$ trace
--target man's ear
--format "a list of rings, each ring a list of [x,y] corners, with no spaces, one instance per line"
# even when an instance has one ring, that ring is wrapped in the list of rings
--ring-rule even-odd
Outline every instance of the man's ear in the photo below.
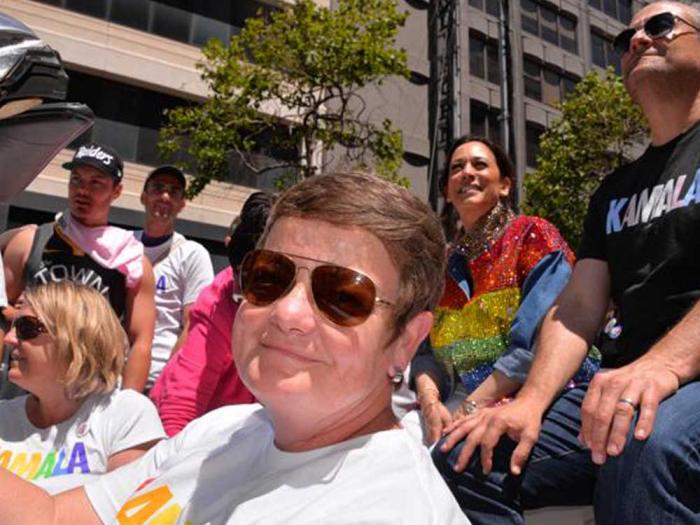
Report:
[[[402,332],[392,344],[393,360],[393,366],[401,370],[405,370],[415,354],[419,345],[429,334],[433,324],[433,312],[423,311],[414,316],[406,325]]]
[[[145,198],[145,191],[140,194],[140,203],[144,206],[146,205]]]
[[[120,197],[121,194],[123,189],[123,184],[119,181],[114,187],[112,195],[112,202]]]

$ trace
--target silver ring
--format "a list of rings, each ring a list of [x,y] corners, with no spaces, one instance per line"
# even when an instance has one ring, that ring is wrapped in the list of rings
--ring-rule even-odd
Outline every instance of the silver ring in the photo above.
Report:
[[[621,403],[626,404],[632,407],[635,411],[637,408],[636,404],[631,400],[627,398],[620,398],[617,403]]]

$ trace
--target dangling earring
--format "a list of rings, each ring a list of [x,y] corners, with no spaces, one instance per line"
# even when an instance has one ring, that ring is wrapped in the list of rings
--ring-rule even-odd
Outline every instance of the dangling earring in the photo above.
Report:
[[[404,377],[403,372],[399,370],[396,370],[394,374],[391,378],[391,382],[396,386],[397,386],[403,383]]]

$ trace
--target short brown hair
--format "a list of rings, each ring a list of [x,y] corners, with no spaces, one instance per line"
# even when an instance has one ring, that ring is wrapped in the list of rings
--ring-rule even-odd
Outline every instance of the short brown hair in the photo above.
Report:
[[[115,313],[105,298],[93,288],[68,281],[60,281],[37,285],[26,289],[24,293],[24,300],[34,311],[54,340],[57,358],[65,367],[64,382],[67,398],[79,400],[93,393],[109,393],[116,387],[123,368],[126,345],[126,335]]]
[[[399,296],[394,305],[394,337],[398,336],[408,321],[421,311],[433,310],[442,294],[446,261],[444,236],[437,216],[428,206],[407,190],[371,174],[354,172],[338,172],[307,179],[297,184],[283,194],[273,208],[264,234],[259,244],[264,242],[271,228],[278,219],[288,216],[319,220],[340,226],[352,226],[362,228],[377,237],[384,245],[399,273]]]

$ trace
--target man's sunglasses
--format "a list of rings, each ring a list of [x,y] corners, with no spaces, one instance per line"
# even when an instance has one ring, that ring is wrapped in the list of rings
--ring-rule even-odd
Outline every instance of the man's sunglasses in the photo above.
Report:
[[[685,19],[679,16],[669,12],[665,12],[649,17],[642,26],[643,30],[649,38],[656,39],[661,38],[669,34],[674,28],[678,19],[697,31],[700,29]],[[612,43],[614,47],[621,55],[629,51],[632,39],[639,29],[637,28],[627,28],[617,35]]]
[[[42,333],[46,333],[48,332],[45,326],[37,317],[25,315],[14,319],[12,326],[15,330],[17,339],[23,341],[34,339]]]
[[[295,258],[321,263],[310,270],[311,289],[314,302],[323,315],[338,326],[349,327],[359,325],[369,317],[377,304],[391,305],[392,304],[377,297],[375,285],[371,279],[358,271],[309,258],[294,255]],[[299,266],[289,257],[283,253],[260,249],[256,249],[247,254],[241,266],[240,279],[243,296],[250,303],[257,306],[267,306],[290,292],[294,286],[298,269],[307,267]]]

